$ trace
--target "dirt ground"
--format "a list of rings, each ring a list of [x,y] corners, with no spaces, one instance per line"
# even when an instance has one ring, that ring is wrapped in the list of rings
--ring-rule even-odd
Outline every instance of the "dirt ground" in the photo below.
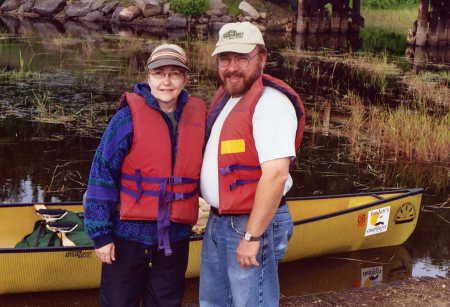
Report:
[[[282,297],[280,304],[281,307],[302,306],[315,306],[319,307],[336,306],[395,306],[422,307],[426,306],[439,307],[450,307],[450,278],[424,278],[410,278],[403,280],[367,288],[350,289],[336,292],[335,291],[319,294],[297,297]]]

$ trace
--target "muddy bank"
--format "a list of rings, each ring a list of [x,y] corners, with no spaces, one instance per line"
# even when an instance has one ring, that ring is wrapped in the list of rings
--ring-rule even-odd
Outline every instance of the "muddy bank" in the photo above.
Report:
[[[445,307],[450,306],[450,277],[432,278],[427,277],[417,278],[412,277],[410,278],[386,284],[382,284],[367,288],[350,289],[341,291],[333,291],[325,293],[295,297],[282,297],[280,304],[281,307],[302,306],[399,306],[424,306]]]

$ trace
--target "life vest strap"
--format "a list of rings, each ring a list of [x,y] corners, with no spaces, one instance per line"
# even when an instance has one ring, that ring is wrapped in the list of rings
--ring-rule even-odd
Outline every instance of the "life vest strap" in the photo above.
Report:
[[[221,175],[225,175],[234,171],[238,169],[254,170],[258,170],[262,168],[258,165],[252,165],[236,164],[232,164],[228,166],[223,168],[220,168],[219,170]]]
[[[139,169],[135,171],[137,172],[133,175],[124,173],[122,173],[122,179],[127,180],[139,182],[152,183],[161,183],[166,182],[169,184],[179,184],[198,183],[199,179],[192,178],[179,176],[163,177],[142,176]]]
[[[133,190],[124,186],[121,186],[120,190],[123,192],[132,196],[136,199],[136,203],[140,201],[139,200],[142,195],[149,196],[156,196],[158,197],[164,194],[163,196],[166,200],[166,201],[170,202],[178,200],[184,200],[192,197],[198,193],[199,192],[198,188],[195,189],[190,192],[179,192],[165,191],[165,193],[161,193],[161,190],[144,190],[144,189],[136,191]]]
[[[229,185],[229,187],[230,191],[235,189],[237,186],[242,185],[259,181],[259,179],[238,179]]]

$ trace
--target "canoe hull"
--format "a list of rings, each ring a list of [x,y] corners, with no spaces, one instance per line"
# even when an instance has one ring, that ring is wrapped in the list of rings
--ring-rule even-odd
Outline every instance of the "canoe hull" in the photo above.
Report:
[[[292,199],[288,201],[291,212],[296,225],[283,261],[289,261],[318,256],[381,247],[399,245],[406,241],[415,229],[420,211],[422,190],[414,189],[392,193],[364,194]],[[99,287],[101,266],[92,247],[71,247],[14,249],[14,244],[20,236],[6,236],[1,234],[23,232],[25,225],[32,225],[36,219],[33,206],[3,205],[0,209],[0,220],[7,221],[7,210],[18,210],[21,222],[9,228],[0,225],[0,294],[12,293],[94,288]],[[199,276],[200,265],[201,239],[193,239],[190,244],[190,255],[186,278]],[[59,206],[71,210],[83,210],[81,205],[64,206],[60,203]]]

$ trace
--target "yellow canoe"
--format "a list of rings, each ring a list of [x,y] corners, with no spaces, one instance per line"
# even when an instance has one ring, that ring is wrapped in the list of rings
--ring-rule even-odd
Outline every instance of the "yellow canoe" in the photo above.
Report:
[[[288,203],[294,222],[294,232],[283,261],[289,261],[318,256],[388,246],[399,245],[406,241],[415,229],[421,208],[422,188],[401,190],[375,192],[341,195],[289,198]],[[100,263],[96,258],[92,247],[88,246],[37,248],[14,248],[15,244],[31,231],[34,224],[39,218],[35,211],[35,204],[31,203],[22,204],[0,204],[0,294],[11,293],[93,288],[99,287]],[[192,237],[187,277],[199,276],[201,236]],[[66,203],[45,203],[46,208],[60,208],[76,211],[82,211],[81,203]]]

